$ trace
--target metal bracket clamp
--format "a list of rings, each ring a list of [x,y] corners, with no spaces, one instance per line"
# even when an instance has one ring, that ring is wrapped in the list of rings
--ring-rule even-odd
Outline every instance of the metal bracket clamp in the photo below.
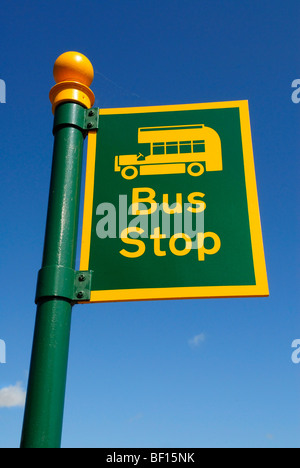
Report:
[[[45,267],[40,270],[38,276],[36,295],[35,302],[37,303],[46,298],[62,298],[68,300],[73,303],[82,302],[87,302],[90,300],[91,292],[92,271],[76,271],[72,269],[56,265]]]
[[[74,292],[74,301],[79,302],[84,302],[89,301],[91,297],[92,275],[93,271],[75,271]]]
[[[89,131],[94,130],[98,130],[99,126],[99,108],[94,108],[90,109],[87,109],[85,112],[85,118],[84,129]]]
[[[64,105],[63,112],[56,112],[54,120],[53,133],[55,134],[56,130],[61,127],[68,126],[72,126],[80,129],[86,132],[93,130],[98,130],[99,126],[99,108],[85,109],[82,107],[70,102],[68,105]]]

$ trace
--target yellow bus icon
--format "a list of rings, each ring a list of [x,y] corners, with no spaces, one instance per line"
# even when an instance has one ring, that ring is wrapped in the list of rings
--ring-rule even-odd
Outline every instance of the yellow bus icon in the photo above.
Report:
[[[211,128],[201,124],[196,125],[167,126],[161,127],[144,127],[138,129],[138,143],[146,143],[150,144],[150,153],[148,156],[132,154],[115,156],[115,172],[121,172],[122,177],[128,180],[133,179],[139,175],[182,174],[188,172],[189,175],[196,177],[202,175],[205,171],[223,171],[221,141],[217,132]]]

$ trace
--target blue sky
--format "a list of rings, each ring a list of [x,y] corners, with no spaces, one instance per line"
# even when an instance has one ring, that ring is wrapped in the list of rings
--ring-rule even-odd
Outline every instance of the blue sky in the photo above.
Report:
[[[292,102],[292,81],[300,78],[298,54],[300,5],[297,0],[278,1],[196,0],[143,0],[10,2],[3,0],[1,4],[0,78],[6,82],[6,103],[0,103],[1,232],[0,255],[2,271],[2,292],[0,316],[0,338],[6,342],[6,364],[0,364],[0,448],[19,446],[23,414],[22,402],[27,383],[35,314],[34,298],[37,274],[41,263],[51,164],[53,119],[48,94],[54,83],[52,70],[55,59],[66,50],[77,50],[88,56],[94,65],[95,77],[92,88],[96,96],[96,106],[104,108],[197,103],[247,99],[249,104],[260,208],[270,291],[270,298],[224,299],[88,305],[75,307],[73,315],[62,447],[299,447],[299,366],[291,361],[292,341],[299,338],[299,196],[298,191],[299,119],[300,105]],[[10,397],[11,408],[3,396],[5,391]]]

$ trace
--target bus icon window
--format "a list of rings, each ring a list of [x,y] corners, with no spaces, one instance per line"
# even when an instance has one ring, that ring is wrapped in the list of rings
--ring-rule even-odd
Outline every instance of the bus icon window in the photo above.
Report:
[[[115,171],[120,172],[123,178],[130,180],[140,175],[179,174],[187,173],[192,176],[196,177],[201,175],[206,171],[223,171],[221,142],[218,133],[213,129],[202,124],[200,125],[190,125],[159,127],[146,127],[138,129],[138,143],[142,144],[146,143],[150,145],[150,154],[145,157],[142,153],[137,154],[115,156]]]

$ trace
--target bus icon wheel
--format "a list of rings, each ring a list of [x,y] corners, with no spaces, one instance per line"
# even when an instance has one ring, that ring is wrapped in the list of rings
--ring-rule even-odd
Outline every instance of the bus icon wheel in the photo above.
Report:
[[[122,169],[121,174],[124,179],[131,180],[135,178],[138,174],[138,170],[136,167],[132,166],[127,166]]]
[[[192,176],[196,177],[201,176],[204,172],[204,167],[202,164],[198,163],[191,163],[187,168],[187,172]]]

